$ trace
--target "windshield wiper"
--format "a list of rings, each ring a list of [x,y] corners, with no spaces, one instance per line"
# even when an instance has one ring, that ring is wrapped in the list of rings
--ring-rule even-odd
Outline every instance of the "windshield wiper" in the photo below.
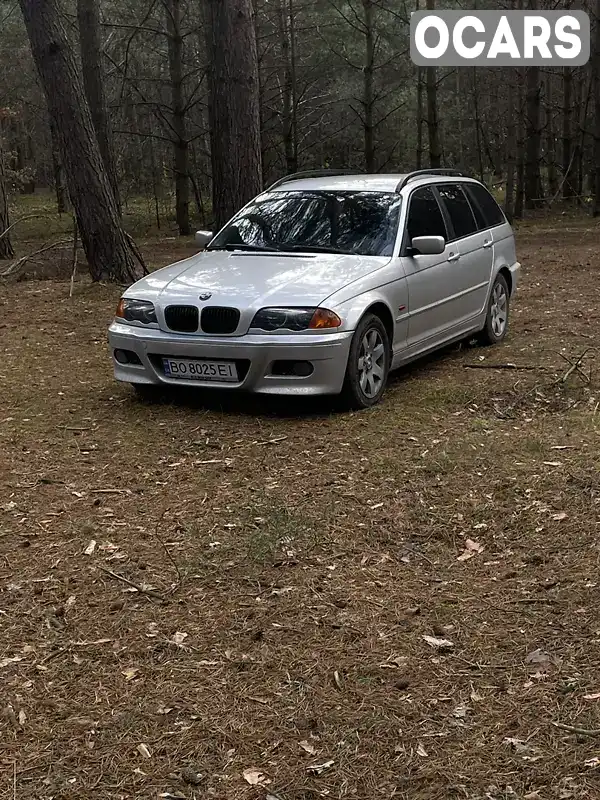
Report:
[[[286,244],[286,246],[281,248],[283,252],[312,252],[334,254],[344,254],[351,255],[353,252],[323,246],[298,244]]]
[[[237,250],[241,251],[262,252],[278,252],[278,249],[274,247],[265,247],[242,243],[240,244],[227,244],[219,246],[209,247],[206,248],[207,251],[228,251],[232,252]]]

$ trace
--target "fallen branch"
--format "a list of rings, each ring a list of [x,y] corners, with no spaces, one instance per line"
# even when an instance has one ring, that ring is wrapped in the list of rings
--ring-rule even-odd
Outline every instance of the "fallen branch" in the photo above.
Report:
[[[11,230],[18,224],[21,222],[32,219],[49,219],[48,215],[33,214],[22,217],[14,221],[7,229],[0,233],[0,239],[1,239],[8,235]]]
[[[546,370],[547,368],[542,366],[524,365],[518,365],[510,363],[494,364],[475,363],[473,364],[467,364],[463,365],[465,369],[501,370],[518,370],[529,371]]]
[[[588,729],[580,727],[562,723],[552,722],[552,725],[562,730],[581,735],[591,737],[600,736],[600,729]]]
[[[38,250],[20,258],[10,264],[7,269],[0,273],[0,279],[8,278],[14,276],[24,267],[27,262],[31,260],[36,256],[55,248],[62,247],[70,244],[70,240],[62,240],[46,245]]]
[[[169,602],[162,595],[150,589],[147,589],[132,581],[124,576],[114,572],[106,568],[99,566],[98,568],[103,572],[115,579],[127,584],[141,593],[159,600],[163,602]]]

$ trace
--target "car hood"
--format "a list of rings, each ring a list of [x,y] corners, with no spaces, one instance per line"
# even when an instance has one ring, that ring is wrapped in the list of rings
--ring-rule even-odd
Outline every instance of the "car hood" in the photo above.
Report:
[[[332,294],[352,282],[387,265],[389,257],[351,256],[340,254],[295,254],[206,251],[193,257],[150,274],[128,289],[125,296],[151,300],[161,306],[173,303],[198,303],[201,293],[211,293],[210,304],[233,306],[242,309],[258,309],[266,306],[289,305],[317,306]]]

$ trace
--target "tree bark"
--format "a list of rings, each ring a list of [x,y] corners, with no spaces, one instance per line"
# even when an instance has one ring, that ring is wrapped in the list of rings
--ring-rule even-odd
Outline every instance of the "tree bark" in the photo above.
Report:
[[[374,116],[375,101],[374,92],[374,73],[375,51],[373,21],[374,13],[374,7],[373,0],[362,0],[365,45],[363,73],[363,101],[364,157],[366,172],[371,173],[375,172]]]
[[[437,168],[441,166],[441,150],[439,130],[438,104],[437,89],[437,71],[435,66],[428,66],[425,68],[426,74],[426,94],[427,116],[427,124],[429,144],[429,159],[431,168]],[[431,11],[435,11],[435,0],[427,0],[426,5],[427,10]]]
[[[11,243],[10,234],[2,235],[10,226],[10,222],[5,180],[4,163],[4,158],[2,149],[0,147],[0,242],[0,259],[10,259],[14,257],[14,251]]]
[[[554,97],[553,86],[553,74],[546,75],[545,108],[545,124],[546,154],[548,185],[549,193],[551,198],[556,196],[558,188],[558,183],[556,165],[556,153],[555,138],[554,115],[553,101]]]
[[[565,66],[563,69],[563,107],[562,130],[562,194],[563,200],[567,200],[573,197],[574,192],[572,182],[574,147],[573,149],[572,130],[572,125],[573,103],[572,97],[573,79],[573,72],[571,67]]]
[[[416,169],[422,169],[423,163],[423,125],[424,121],[423,106],[423,68],[417,65],[417,93],[416,114],[417,134],[416,157]]]
[[[513,221],[515,214],[515,179],[517,140],[516,119],[514,70],[510,71],[514,74],[509,76],[508,81],[507,120],[506,159],[506,177],[504,210],[509,222]]]
[[[283,65],[282,92],[282,136],[287,175],[297,171],[298,167],[297,156],[297,145],[295,141],[295,128],[294,119],[295,115],[296,93],[294,62],[295,56],[290,29],[291,18],[294,12],[290,2],[290,7],[288,11],[288,0],[279,0],[279,27],[281,54]]]
[[[58,136],[54,125],[51,121],[50,123],[52,158],[54,186],[57,204],[57,211],[59,215],[67,211],[68,203],[68,195],[66,187],[64,171],[61,156],[59,150]]]
[[[525,184],[525,128],[524,117],[525,95],[525,68],[519,68],[517,71],[518,100],[517,105],[517,140],[516,163],[516,184],[514,218],[519,219],[523,218],[524,206]]]
[[[89,106],[95,131],[106,172],[112,187],[117,205],[120,210],[119,190],[110,128],[107,115],[101,63],[102,51],[98,0],[77,0],[77,10],[83,81],[86,96]]]
[[[209,113],[211,135],[211,145],[214,225],[216,230],[223,226],[237,210],[260,192],[262,184],[257,48],[251,0],[208,0],[209,23],[207,27],[210,68]]]
[[[47,100],[50,115],[56,129],[60,152],[66,175],[69,194],[74,207],[85,253],[93,280],[106,280],[124,283],[135,282],[143,273],[139,257],[131,240],[122,228],[119,213],[110,182],[107,177],[81,79],[77,70],[76,61],[60,16],[58,0],[19,0],[33,55]]]
[[[531,66],[526,69],[527,83],[526,108],[526,144],[525,167],[525,203],[527,208],[534,208],[539,204],[542,194],[540,167],[541,151],[541,91],[540,68],[536,66]]]
[[[167,28],[172,111],[172,124],[174,140],[174,162],[176,205],[176,220],[180,235],[186,236],[191,233],[189,213],[189,143],[187,135],[186,110],[183,87],[183,57],[184,41],[181,29],[181,0],[164,0],[167,19]]]
[[[595,106],[594,127],[594,164],[595,168],[594,181],[594,191],[592,205],[592,214],[595,218],[600,215],[600,13],[599,2],[596,3],[595,26],[595,33],[593,38],[592,61],[592,70],[594,85],[594,102]]]

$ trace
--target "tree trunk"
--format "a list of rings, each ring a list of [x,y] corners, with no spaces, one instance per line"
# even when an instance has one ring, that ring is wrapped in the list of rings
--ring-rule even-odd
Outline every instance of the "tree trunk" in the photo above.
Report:
[[[209,23],[207,27],[209,40],[208,44],[210,71],[209,112],[211,140],[214,227],[218,230],[242,206],[260,192],[262,181],[257,50],[252,4],[250,0],[208,0]]]
[[[294,129],[295,101],[296,90],[293,66],[292,45],[290,30],[290,23],[293,7],[288,13],[288,0],[279,0],[279,29],[281,49],[281,54],[283,65],[282,92],[282,136],[287,174],[296,173],[298,169]]]
[[[172,124],[174,140],[174,161],[176,208],[176,220],[180,236],[190,235],[191,231],[189,213],[189,143],[187,136],[186,111],[183,87],[183,57],[184,41],[181,29],[182,0],[164,0],[167,19],[167,28],[172,111]]]
[[[375,100],[374,95],[374,73],[375,51],[373,22],[374,12],[373,0],[362,0],[365,44],[363,74],[363,98],[364,156],[365,166],[367,173],[375,173],[374,117]]]
[[[517,114],[517,140],[516,163],[516,181],[515,204],[514,215],[516,219],[522,219],[524,210],[525,180],[525,129],[524,116],[525,94],[525,69],[520,67],[517,71],[518,91]]]
[[[14,255],[14,251],[11,243],[10,234],[2,235],[10,226],[10,222],[5,181],[4,164],[4,158],[2,149],[0,147],[0,259],[11,259]]]
[[[61,156],[59,150],[59,142],[57,133],[54,124],[50,121],[51,145],[54,183],[57,205],[57,210],[58,214],[66,213],[68,206],[68,195],[66,187],[64,171]]]
[[[507,123],[506,156],[506,177],[504,210],[509,222],[513,221],[515,214],[515,177],[517,142],[515,96],[515,84],[513,78],[514,75],[509,75],[508,80]],[[514,70],[510,71],[514,74]]]
[[[539,203],[542,193],[540,168],[541,150],[541,91],[540,68],[536,66],[529,66],[526,71],[527,86],[526,105],[526,150],[525,173],[525,202],[527,208],[535,208]]]
[[[592,57],[592,70],[594,85],[594,102],[595,106],[594,127],[594,164],[595,168],[594,181],[594,191],[592,205],[592,214],[595,218],[600,215],[600,13],[599,2],[596,3],[595,26],[595,33],[593,38]]]
[[[556,153],[555,138],[554,115],[553,100],[554,96],[553,87],[553,74],[551,73],[546,76],[545,108],[546,156],[549,194],[551,198],[555,197],[558,190],[558,186],[556,166]]]
[[[572,180],[574,148],[572,138],[572,115],[573,109],[572,100],[573,72],[571,67],[565,66],[563,69],[563,109],[562,132],[562,196],[564,200],[570,199],[574,195]]]
[[[437,71],[435,66],[427,66],[426,69],[427,130],[428,129],[430,167],[437,168],[441,166],[441,150],[439,126],[437,88]],[[435,11],[435,0],[427,0],[426,5],[427,10],[431,11]]]
[[[416,169],[422,169],[423,161],[423,126],[424,122],[423,107],[423,68],[417,65],[417,105],[416,114],[417,134],[416,157]]]
[[[484,180],[483,151],[481,137],[481,124],[479,104],[479,91],[476,68],[473,68],[472,72],[473,78],[473,95],[474,115],[475,137],[479,178],[482,183]]]
[[[121,283],[128,283],[140,278],[143,272],[135,246],[121,227],[120,217],[110,182],[107,176],[93,126],[91,115],[72,49],[60,17],[58,0],[19,0],[33,55],[47,100],[50,115],[55,125],[71,200],[73,204],[91,276],[95,280],[110,280]]]
[[[95,131],[106,172],[110,182],[117,205],[120,210],[119,190],[112,144],[112,138],[108,121],[103,82],[101,61],[102,53],[98,0],[77,0],[77,10],[83,81],[86,96],[89,106]]]

